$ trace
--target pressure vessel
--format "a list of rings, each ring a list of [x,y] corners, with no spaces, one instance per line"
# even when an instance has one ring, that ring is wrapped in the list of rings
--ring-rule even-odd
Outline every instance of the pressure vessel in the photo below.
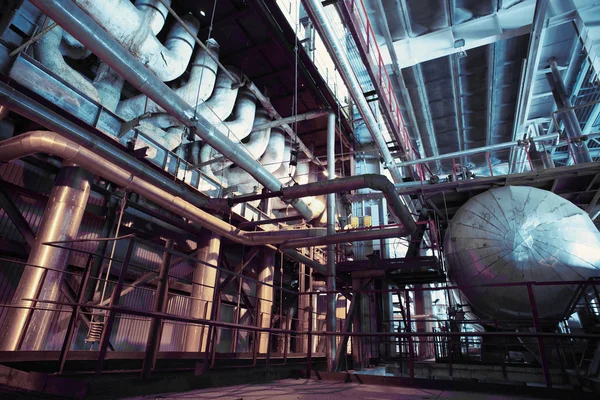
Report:
[[[452,283],[461,286],[461,291],[475,313],[500,325],[510,324],[510,321],[532,321],[532,308],[527,286],[473,287],[479,285],[524,282],[550,282],[581,281],[600,276],[600,233],[586,213],[569,201],[551,192],[531,187],[508,186],[489,190],[468,200],[458,211],[450,222],[444,238],[444,247],[449,278]],[[576,296],[578,285],[559,285],[543,286],[533,285],[533,296],[539,319],[547,323],[561,319]]]

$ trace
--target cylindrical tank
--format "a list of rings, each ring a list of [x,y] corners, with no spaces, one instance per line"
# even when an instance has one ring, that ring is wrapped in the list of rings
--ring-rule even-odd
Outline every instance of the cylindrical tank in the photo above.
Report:
[[[444,244],[450,281],[458,285],[476,285],[515,282],[579,281],[600,275],[600,233],[586,213],[570,202],[551,192],[530,187],[509,186],[490,190],[472,198],[461,207],[451,221],[445,236]],[[461,290],[476,313],[499,321],[500,326],[503,320],[527,319],[531,321],[531,309],[527,288],[508,286],[480,288],[466,287]],[[533,286],[539,317],[548,321],[562,319],[578,286]]]

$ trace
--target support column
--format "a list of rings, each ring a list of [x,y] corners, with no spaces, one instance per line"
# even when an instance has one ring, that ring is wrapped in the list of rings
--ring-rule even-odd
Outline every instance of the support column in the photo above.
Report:
[[[336,294],[335,245],[327,245],[327,289],[330,293],[327,296],[327,318],[326,329],[330,332],[336,331]],[[335,113],[328,114],[327,138],[327,157],[328,179],[335,179]],[[327,234],[331,235],[335,233],[335,220],[336,216],[335,209],[335,193],[331,193],[327,195]],[[327,367],[330,372],[335,371],[336,347],[336,336],[331,336],[326,340],[330,341],[327,347]]]
[[[299,287],[298,310],[298,322],[297,331],[304,332],[308,330],[310,314],[310,295],[304,295],[304,293],[311,291],[310,279],[306,279],[310,272],[310,267],[301,263],[299,266]],[[308,350],[308,337],[305,335],[298,335],[296,341],[296,353],[306,353]],[[302,254],[306,255],[305,249],[303,249]]]
[[[149,378],[151,373],[155,368],[156,360],[160,347],[162,331],[162,318],[156,317],[151,320],[146,348],[141,377],[145,379]],[[167,311],[168,298],[168,277],[171,260],[171,253],[164,251],[160,268],[157,286],[154,298],[153,311],[163,313]],[[173,240],[168,238],[164,246],[168,250],[173,250]]]
[[[266,286],[269,285],[273,285],[274,275],[275,251],[264,248],[260,267],[258,271],[258,281],[256,291],[256,295],[258,302],[259,311],[257,323],[259,323],[261,328],[271,328],[271,323],[272,311],[274,296],[274,291],[273,286]],[[268,349],[268,333],[260,333],[259,338],[259,353],[267,353]]]
[[[43,243],[76,239],[90,192],[90,180],[92,175],[80,168],[72,165],[64,165],[59,172],[47,204],[41,224],[27,261],[28,264],[62,270],[66,267],[70,250],[41,244]],[[43,350],[51,323],[56,316],[55,311],[35,311],[25,308],[10,308],[0,335],[0,350],[17,350],[21,347],[28,350]],[[26,298],[36,298],[40,300],[58,300],[63,274],[57,271],[49,271],[31,266],[26,266],[13,298],[12,304],[21,307],[34,307],[35,302],[20,300]],[[44,304],[48,309],[57,309],[61,306]],[[27,325],[29,334],[24,337]]]
[[[563,81],[555,59],[553,58],[548,60],[550,66],[551,72],[546,75],[551,88],[559,113],[557,115],[559,120],[563,122],[566,133],[569,139],[578,139],[583,136],[580,125],[574,110],[572,110],[572,105],[567,94]],[[570,144],[576,164],[591,162],[591,157],[589,151],[585,142],[581,141],[574,142],[571,140]],[[564,109],[569,109],[569,111],[559,112]]]
[[[191,296],[190,317],[206,319],[210,317],[213,304],[212,303],[217,282],[217,270],[221,241],[221,236],[210,231],[206,230],[204,235],[201,241],[197,243],[197,249],[196,258],[202,261],[195,264],[194,270]],[[191,352],[203,352],[207,350],[208,326],[200,325],[187,325],[184,351]]]

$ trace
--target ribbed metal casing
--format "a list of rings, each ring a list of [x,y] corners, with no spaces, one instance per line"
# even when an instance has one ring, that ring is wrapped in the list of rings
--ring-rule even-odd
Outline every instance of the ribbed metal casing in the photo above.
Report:
[[[530,187],[509,186],[490,190],[472,198],[460,208],[450,223],[445,236],[445,252],[448,263],[449,280],[458,285],[475,285],[512,282],[579,281],[594,276],[600,276],[600,233],[586,213],[570,202],[551,192]],[[526,286],[506,286],[481,288],[466,287],[461,290],[475,311],[496,320],[531,318],[531,308]],[[535,286],[534,291],[539,318],[558,319],[563,317],[576,289],[575,285]]]

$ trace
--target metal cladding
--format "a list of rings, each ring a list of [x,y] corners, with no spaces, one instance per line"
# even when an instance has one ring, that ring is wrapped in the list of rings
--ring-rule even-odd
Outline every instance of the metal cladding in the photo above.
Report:
[[[541,281],[577,281],[600,275],[600,233],[585,212],[570,202],[551,192],[529,187],[510,186],[490,190],[472,198],[460,208],[450,223],[445,236],[445,249],[448,262],[448,272],[450,280],[459,286]],[[497,320],[527,318],[531,321],[531,307],[526,286],[478,287],[460,288],[468,301],[478,313]],[[577,286],[556,285],[533,288],[539,317],[549,320],[562,318]]]

